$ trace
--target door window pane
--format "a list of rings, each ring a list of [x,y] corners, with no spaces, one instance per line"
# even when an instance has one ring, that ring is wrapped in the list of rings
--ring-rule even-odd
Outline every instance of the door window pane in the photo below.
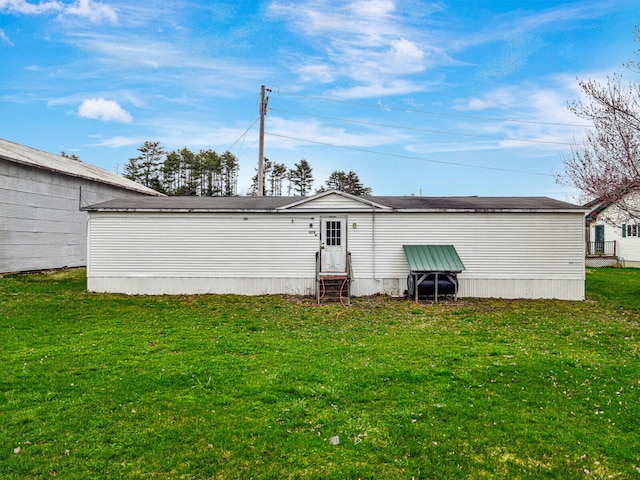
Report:
[[[341,246],[341,221],[326,221],[326,246]]]

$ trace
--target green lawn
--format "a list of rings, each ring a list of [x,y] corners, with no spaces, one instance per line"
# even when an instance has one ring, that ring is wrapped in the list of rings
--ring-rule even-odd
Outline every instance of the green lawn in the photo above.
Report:
[[[640,478],[640,270],[589,270],[587,277],[588,300],[584,302],[467,299],[445,304],[417,304],[401,299],[374,298],[356,299],[348,309],[338,305],[316,306],[308,299],[282,297],[192,296],[133,297],[86,293],[83,270],[0,277],[0,477],[4,479],[47,478],[81,479],[120,478],[316,478],[320,479],[503,478]]]

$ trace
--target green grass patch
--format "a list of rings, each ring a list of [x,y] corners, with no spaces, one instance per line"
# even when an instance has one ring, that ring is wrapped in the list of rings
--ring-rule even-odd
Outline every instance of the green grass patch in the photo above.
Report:
[[[86,293],[83,270],[0,277],[0,477],[10,479],[61,477],[66,479],[137,478],[299,478],[303,479],[412,478],[640,478],[640,369],[639,358],[640,270],[596,270],[587,273],[587,302],[466,299],[454,303],[424,304],[382,297],[353,300],[353,306],[314,305],[311,300],[285,297],[191,296],[134,297]]]

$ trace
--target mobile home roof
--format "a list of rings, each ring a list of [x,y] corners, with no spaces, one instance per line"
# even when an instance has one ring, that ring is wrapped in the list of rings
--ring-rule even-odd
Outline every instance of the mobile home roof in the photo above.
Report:
[[[308,209],[321,210],[321,206],[313,206],[313,199],[332,193],[340,194],[361,203],[359,208],[384,209],[390,211],[505,211],[525,211],[584,212],[583,207],[545,197],[431,197],[409,196],[377,196],[355,197],[339,192],[324,192],[311,197],[272,197],[268,196],[204,197],[152,197],[120,198],[90,206],[84,209],[91,211],[154,211],[177,212],[222,212],[226,211],[259,212],[282,211],[292,207],[303,208],[308,204]],[[354,210],[359,205],[354,202]]]

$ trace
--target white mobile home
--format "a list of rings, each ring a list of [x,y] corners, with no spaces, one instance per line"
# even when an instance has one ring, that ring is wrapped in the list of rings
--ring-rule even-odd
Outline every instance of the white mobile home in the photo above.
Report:
[[[315,295],[321,275],[349,274],[352,295],[360,296],[376,294],[402,295],[407,288],[408,265],[403,245],[452,245],[466,268],[458,276],[460,297],[549,298],[579,300],[584,298],[585,265],[584,246],[584,211],[581,207],[547,198],[493,197],[358,197],[331,190],[311,197],[182,197],[118,199],[89,207],[87,284],[90,291],[135,294],[183,294],[226,293],[252,295],[281,293]]]
[[[87,213],[80,210],[81,206],[129,195],[160,195],[159,193],[108,171],[68,158],[48,153],[0,139],[0,272],[10,272],[38,270],[86,265],[86,235]]]

